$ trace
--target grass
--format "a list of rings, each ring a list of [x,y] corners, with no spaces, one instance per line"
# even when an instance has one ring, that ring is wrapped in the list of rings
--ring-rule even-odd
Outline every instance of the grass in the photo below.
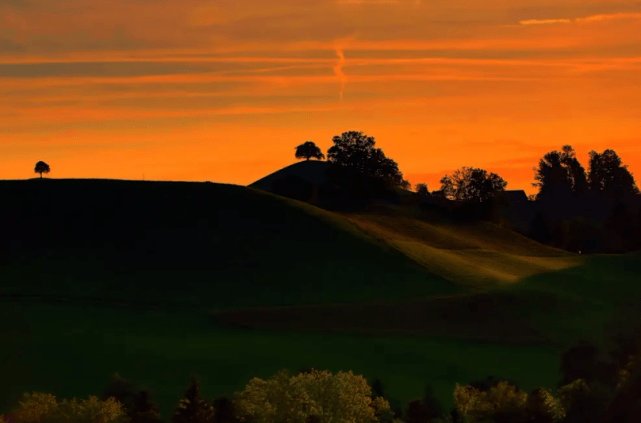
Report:
[[[0,350],[3,378],[7,383],[0,384],[0,413],[9,411],[20,393],[34,390],[53,393],[64,399],[101,393],[113,371],[148,388],[167,418],[188,385],[192,370],[201,375],[205,397],[230,396],[254,377],[268,378],[284,367],[294,372],[304,367],[351,371],[369,378],[379,376],[389,388],[389,395],[406,405],[410,399],[421,396],[424,383],[432,383],[436,394],[449,409],[455,383],[465,384],[492,375],[520,381],[522,388],[556,387],[560,352],[580,338],[603,342],[602,326],[628,298],[640,295],[641,261],[638,254],[581,256],[550,248],[490,223],[460,224],[436,212],[425,212],[410,206],[376,206],[360,213],[330,213],[309,205],[240,186],[217,184],[99,180],[0,181],[0,193],[6,206],[0,212],[0,223],[5,239],[0,256],[0,334],[12,347]]]
[[[8,244],[16,250],[3,251],[0,268],[5,276],[0,284],[0,294],[49,295],[58,297],[97,298],[114,301],[143,302],[172,305],[188,305],[227,309],[264,305],[287,305],[336,301],[362,301],[383,298],[406,298],[411,295],[431,296],[462,292],[461,288],[435,275],[344,219],[306,204],[240,186],[196,183],[89,180],[37,180],[33,181],[0,181],[0,193],[13,207],[0,214]],[[407,290],[399,291],[389,281],[403,284]]]
[[[19,393],[37,391],[55,393],[58,399],[99,395],[106,386],[109,374],[117,371],[124,377],[149,389],[153,400],[161,405],[162,417],[167,420],[189,383],[189,375],[194,370],[202,380],[202,395],[209,398],[232,394],[243,389],[252,377],[268,378],[284,367],[293,372],[308,366],[338,372],[351,370],[368,378],[380,377],[388,388],[389,395],[405,405],[410,399],[422,396],[424,384],[429,382],[447,407],[453,406],[452,393],[455,382],[466,383],[493,375],[518,380],[524,389],[554,385],[557,381],[558,348],[550,346],[512,346],[447,339],[400,336],[379,336],[313,333],[302,331],[285,332],[265,330],[257,331],[226,328],[214,325],[200,312],[136,311],[126,307],[87,306],[67,303],[55,304],[2,301],[0,313],[1,320],[11,319],[10,333],[2,339],[11,339],[11,348],[0,350],[0,362],[12,364],[3,368],[3,382],[0,386],[0,413],[15,405]]]

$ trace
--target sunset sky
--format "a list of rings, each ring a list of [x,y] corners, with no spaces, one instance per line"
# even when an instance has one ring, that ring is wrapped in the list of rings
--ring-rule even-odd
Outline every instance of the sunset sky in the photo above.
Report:
[[[586,169],[588,150],[614,149],[641,182],[641,2],[598,0],[188,0],[1,0],[0,9],[0,179],[25,179],[35,177],[34,164],[41,159],[51,166],[50,178],[95,178],[210,181],[245,185],[294,162],[294,146],[312,140],[326,153],[335,135],[354,130],[372,137],[412,183],[427,182],[430,191],[439,188],[438,179],[462,166],[482,167],[507,179],[507,189],[522,189],[534,194],[532,169],[545,153],[571,143]]]

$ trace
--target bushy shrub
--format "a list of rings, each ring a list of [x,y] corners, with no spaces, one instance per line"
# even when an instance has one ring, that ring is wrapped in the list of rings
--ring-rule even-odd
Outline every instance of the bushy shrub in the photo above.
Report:
[[[23,394],[17,408],[11,412],[14,422],[27,423],[129,423],[128,418],[120,403],[111,398],[106,401],[101,401],[95,396],[91,396],[86,400],[78,401],[75,397],[70,401],[64,400],[59,404],[54,395],[34,392]]]
[[[310,421],[325,423],[341,421],[377,422],[390,410],[389,403],[384,398],[378,397],[372,400],[371,395],[371,388],[363,377],[349,372],[339,372],[334,375],[330,372],[313,370],[309,373],[301,373],[291,377],[288,371],[283,370],[267,381],[255,377],[248,383],[244,391],[236,394],[234,401],[240,421],[251,421],[257,423],[271,423],[275,421],[285,423],[306,423]]]
[[[522,416],[524,412],[527,399],[527,393],[518,391],[503,380],[496,387],[492,387],[489,392],[483,392],[475,388],[468,386],[463,387],[457,384],[454,393],[454,398],[455,404],[460,413],[465,416],[472,422],[479,422],[490,419],[496,421],[513,422],[522,421]]]

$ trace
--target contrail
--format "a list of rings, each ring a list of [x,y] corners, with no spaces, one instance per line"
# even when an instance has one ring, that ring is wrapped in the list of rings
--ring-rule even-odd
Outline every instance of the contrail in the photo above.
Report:
[[[341,102],[343,98],[343,94],[346,82],[346,76],[342,70],[342,66],[345,61],[345,58],[343,53],[342,48],[337,46],[336,49],[336,53],[339,59],[338,63],[333,68],[335,74],[341,82],[340,100]]]

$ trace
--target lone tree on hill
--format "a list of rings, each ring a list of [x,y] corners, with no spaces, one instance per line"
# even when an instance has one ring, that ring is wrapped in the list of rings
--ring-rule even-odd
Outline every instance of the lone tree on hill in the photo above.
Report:
[[[452,176],[446,174],[441,180],[441,190],[446,197],[456,200],[480,203],[488,200],[497,193],[505,190],[507,182],[497,174],[492,173],[488,174],[486,170],[478,168],[467,167],[463,167],[462,170],[456,170]]]
[[[315,158],[321,160],[325,158],[324,154],[321,152],[320,148],[316,146],[314,142],[310,141],[306,141],[306,142],[296,147],[296,151],[295,156],[297,159],[301,159],[305,158],[308,162],[310,158]]]
[[[42,161],[40,161],[36,164],[35,169],[35,173],[40,173],[41,179],[42,177],[42,173],[48,173],[50,172],[50,168],[49,165]]]

